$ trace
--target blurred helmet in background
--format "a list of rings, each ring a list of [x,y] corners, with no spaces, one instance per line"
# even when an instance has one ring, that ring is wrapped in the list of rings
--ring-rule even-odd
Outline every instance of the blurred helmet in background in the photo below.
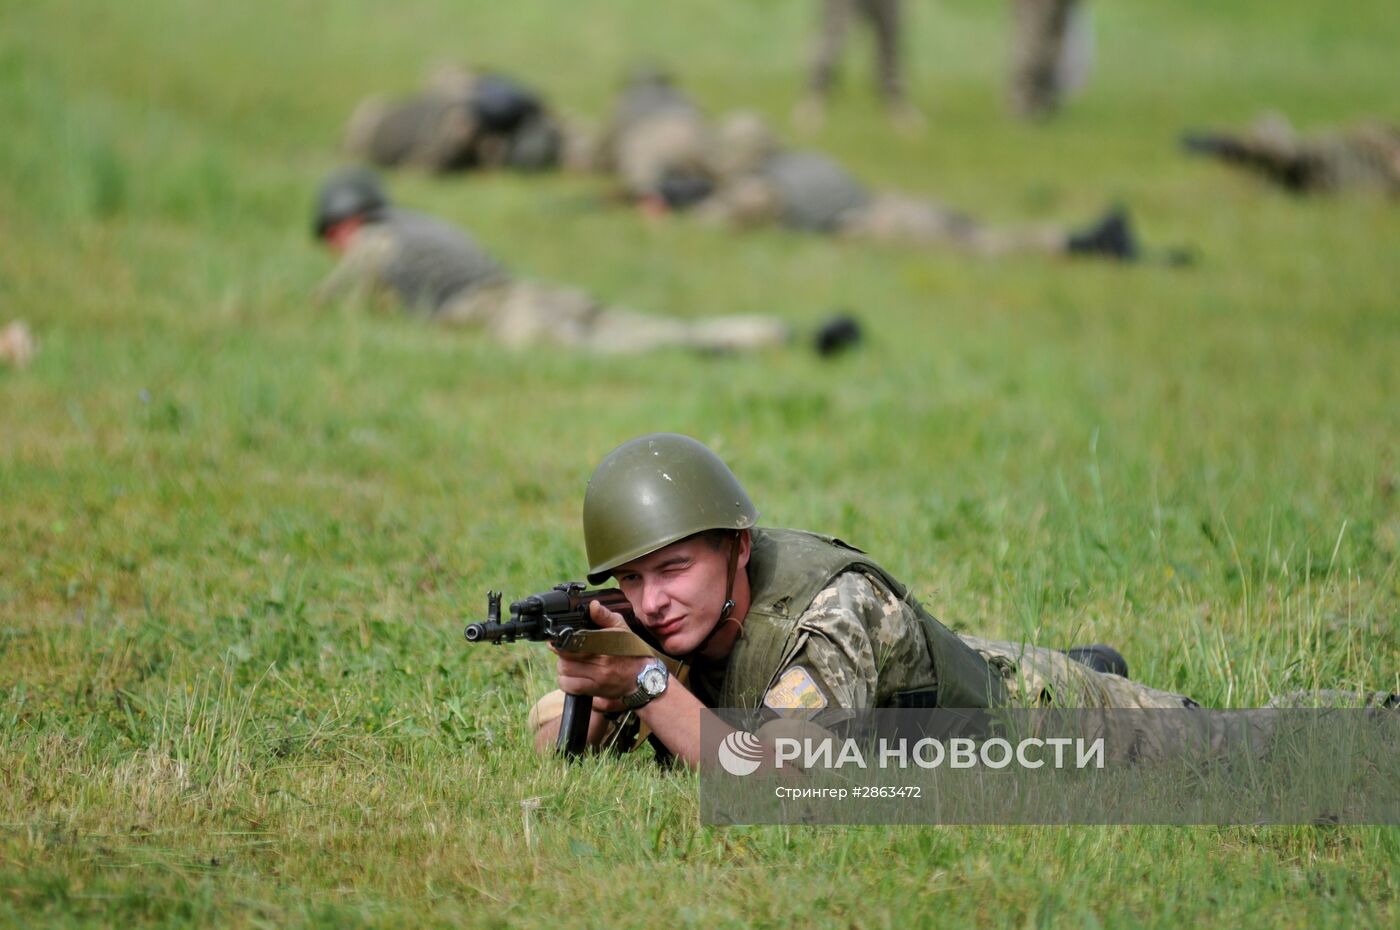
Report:
[[[324,238],[330,228],[346,220],[358,217],[372,219],[389,207],[389,200],[377,176],[365,168],[349,168],[337,171],[328,177],[321,187],[316,200],[314,223],[314,230],[316,238]]]

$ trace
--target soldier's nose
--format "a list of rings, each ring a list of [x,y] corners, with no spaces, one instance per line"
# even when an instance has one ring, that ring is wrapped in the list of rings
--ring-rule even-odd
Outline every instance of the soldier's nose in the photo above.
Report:
[[[670,600],[663,587],[658,585],[648,585],[642,596],[643,610],[649,618],[663,617]]]

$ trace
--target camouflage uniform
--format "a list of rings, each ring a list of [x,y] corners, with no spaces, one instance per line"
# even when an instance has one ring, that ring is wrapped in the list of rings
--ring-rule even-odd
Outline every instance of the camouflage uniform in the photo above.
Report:
[[[1013,0],[1013,34],[1011,64],[1011,100],[1013,108],[1019,115],[1030,117],[1047,116],[1059,107],[1070,74],[1065,59],[1071,24],[1079,7],[1079,0]]]
[[[699,107],[675,85],[668,75],[653,71],[643,71],[631,77],[623,89],[609,119],[598,153],[598,169],[616,173],[626,193],[635,199],[659,194],[664,181],[677,178],[712,179],[714,173],[711,164],[713,145],[709,123]]]
[[[824,97],[828,96],[836,78],[839,64],[853,15],[858,15],[869,24],[876,41],[879,91],[887,103],[898,103],[904,98],[900,52],[901,0],[822,0],[822,24],[814,55],[809,84],[811,93]]]
[[[922,691],[936,687],[936,673],[930,665],[922,622],[905,601],[895,595],[876,578],[860,572],[846,572],[822,590],[796,622],[801,634],[794,649],[772,676],[779,683],[795,668],[810,679],[821,699],[809,698],[810,706],[849,707],[894,707],[901,693]],[[1116,675],[1095,671],[1054,650],[963,635],[959,638],[984,658],[1004,681],[1011,704],[1120,708],[1180,708],[1194,706],[1188,697],[1160,691]]]
[[[317,294],[323,300],[348,291],[364,296],[386,292],[398,300],[408,312],[445,323],[481,327],[495,340],[514,349],[547,343],[603,352],[638,352],[667,347],[681,347],[705,351],[740,351],[779,345],[789,340],[789,329],[778,320],[762,317],[722,317],[693,321],[655,317],[603,305],[579,290],[514,279],[466,233],[438,219],[407,210],[387,208],[358,229],[340,264],[331,272]]]
[[[695,662],[677,676],[706,707],[760,710],[767,721],[758,729],[761,736],[821,736],[855,710],[875,708],[986,707],[1074,708],[1102,712],[1080,719],[1091,730],[1109,736],[1114,758],[1165,758],[1192,746],[1217,751],[1245,739],[1261,746],[1274,723],[1268,714],[1242,717],[1205,712],[1190,698],[1093,669],[1053,649],[950,633],[877,565],[841,541],[798,531],[755,528],[750,566],[751,601],[743,633],[725,659]],[[1325,703],[1334,706],[1363,704],[1363,695],[1335,692],[1316,695],[1290,695],[1270,707]],[[529,714],[534,729],[560,716],[563,694],[555,690],[537,702]],[[623,717],[610,735],[614,748],[638,745],[642,735],[631,716]],[[810,595],[812,582],[840,564],[850,564]],[[1393,704],[1396,698],[1380,693],[1364,697],[1365,704]],[[1176,711],[1171,714],[1118,714],[1135,710]]]
[[[563,126],[543,108],[533,94],[507,78],[445,68],[434,75],[421,93],[396,101],[378,95],[365,100],[354,110],[345,133],[344,148],[348,154],[380,167],[409,167],[432,172],[505,167],[536,171],[558,165],[566,145]]]
[[[1019,253],[1064,254],[1069,248],[1069,233],[1060,227],[990,227],[930,199],[893,192],[873,193],[836,161],[818,152],[784,147],[759,116],[742,111],[726,116],[717,132],[714,164],[722,180],[716,192],[696,210],[703,219],[743,227],[780,224],[789,228],[862,240],[942,246],[985,256]]]
[[[1225,715],[1204,711],[1187,696],[1149,687],[1119,675],[1097,671],[1056,650],[959,634],[957,648],[969,650],[995,686],[984,689],[985,704],[967,686],[970,667],[957,651],[935,641],[952,636],[877,565],[862,558],[864,565],[832,577],[791,622],[779,622],[781,651],[761,645],[742,658],[740,650],[751,637],[763,638],[773,613],[761,610],[745,619],[745,634],[721,668],[694,667],[689,684],[707,707],[754,707],[750,695],[759,696],[769,720],[758,731],[766,737],[820,735],[813,727],[839,726],[846,710],[869,708],[995,706],[1080,709],[1092,712],[1079,718],[1087,735],[1107,735],[1110,755],[1116,759],[1168,758],[1189,751],[1221,752],[1232,746],[1262,751],[1280,718],[1270,711]],[[1393,706],[1397,698],[1384,694],[1326,693],[1288,695],[1269,706]],[[794,547],[787,539],[808,537],[793,549],[804,561],[818,561],[807,534],[755,529],[756,550],[764,560],[774,560],[772,539],[781,547]],[[772,603],[775,590],[759,579],[755,604]],[[827,540],[832,549],[853,551],[837,540]],[[800,586],[792,595],[798,603],[807,596]],[[761,577],[769,569],[760,563],[756,570]],[[1117,713],[1143,710],[1156,713]]]
[[[1270,115],[1259,120],[1244,134],[1188,134],[1183,141],[1188,150],[1210,155],[1259,173],[1276,183],[1298,193],[1320,192],[1327,193],[1345,189],[1368,190],[1393,195],[1400,194],[1400,127],[1374,122],[1362,123],[1345,130],[1300,136],[1282,115]]]

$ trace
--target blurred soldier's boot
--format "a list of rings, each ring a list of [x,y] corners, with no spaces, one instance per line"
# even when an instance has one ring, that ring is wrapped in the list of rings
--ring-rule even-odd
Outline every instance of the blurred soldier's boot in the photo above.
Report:
[[[819,327],[814,338],[814,346],[818,354],[823,357],[830,357],[854,347],[862,341],[863,333],[859,321],[849,314],[842,313],[831,318]]]
[[[1126,660],[1118,651],[1104,644],[1095,644],[1087,646],[1071,648],[1063,651],[1070,658],[1096,671],[1128,678],[1129,672]]]
[[[1136,260],[1141,254],[1126,211],[1120,207],[1113,207],[1093,226],[1070,235],[1067,244],[1069,254],[1092,256],[1104,256],[1126,261]]]

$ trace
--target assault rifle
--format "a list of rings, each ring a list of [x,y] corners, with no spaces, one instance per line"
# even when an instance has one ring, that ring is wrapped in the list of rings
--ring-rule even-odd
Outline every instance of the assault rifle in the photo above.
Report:
[[[596,601],[625,619],[634,632],[639,629],[631,604],[618,588],[587,591],[582,583],[570,582],[514,602],[510,606],[510,620],[501,622],[502,593],[489,591],[487,621],[468,624],[463,633],[469,643],[512,643],[518,640],[548,641],[557,648],[566,651],[582,649],[588,638],[587,631],[596,629],[590,617],[590,604]],[[566,694],[556,748],[570,757],[581,755],[585,749],[592,707],[592,696]]]

